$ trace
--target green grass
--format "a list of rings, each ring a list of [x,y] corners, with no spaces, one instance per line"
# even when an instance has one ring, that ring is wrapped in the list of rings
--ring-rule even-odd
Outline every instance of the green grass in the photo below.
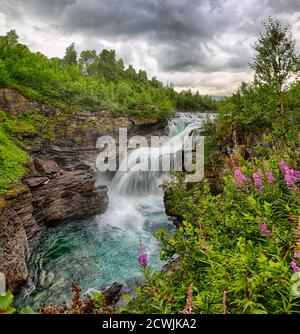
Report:
[[[2,193],[16,182],[20,178],[24,175],[26,170],[24,165],[29,159],[28,154],[23,150],[19,148],[9,133],[12,130],[17,130],[21,131],[28,130],[32,131],[32,127],[25,128],[26,123],[22,124],[22,123],[15,124],[12,119],[7,118],[6,114],[0,111],[0,120],[2,124],[0,126],[0,193]]]

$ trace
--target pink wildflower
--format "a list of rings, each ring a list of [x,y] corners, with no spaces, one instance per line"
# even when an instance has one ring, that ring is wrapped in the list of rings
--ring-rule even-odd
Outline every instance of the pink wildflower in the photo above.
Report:
[[[294,251],[294,258],[300,258],[300,251],[296,251],[295,253]]]
[[[148,258],[147,253],[142,253],[144,254],[139,255],[138,260],[139,264],[144,267],[147,266],[148,262]]]
[[[264,224],[259,224],[259,229],[263,236],[265,237],[269,237],[272,233],[272,232],[267,230],[268,226],[266,223],[262,223]]]
[[[274,183],[274,179],[272,171],[268,171],[267,174],[267,179],[269,184],[273,184]]]
[[[300,269],[297,264],[296,261],[292,260],[294,261],[291,261],[291,266],[294,271],[295,272],[296,272],[300,271]]]
[[[253,173],[252,177],[253,177],[254,184],[258,191],[261,193],[263,192],[263,183],[262,176],[263,176],[261,171],[257,171],[259,172]]]
[[[290,168],[285,162],[284,160],[281,160],[279,163],[280,168],[284,176],[284,179],[288,189],[293,192],[298,190],[298,188],[296,185],[296,183],[300,181],[300,172]]]
[[[235,179],[235,183],[238,189],[238,191],[245,190],[247,189],[248,183],[248,177],[242,173],[238,168],[234,173]]]
[[[259,224],[259,228],[261,232],[265,232],[267,228],[267,224],[265,223],[263,224]]]

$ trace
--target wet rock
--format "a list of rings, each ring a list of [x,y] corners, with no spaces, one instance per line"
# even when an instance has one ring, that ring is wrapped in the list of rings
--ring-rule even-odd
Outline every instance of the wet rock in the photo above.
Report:
[[[138,297],[137,296],[137,287],[142,286],[144,282],[144,278],[142,277],[135,277],[137,278],[133,278],[126,280],[126,282],[122,284],[118,282],[114,282],[114,283],[103,290],[102,291],[108,305],[116,305],[116,307],[123,307],[128,305],[131,301],[129,301],[125,298],[122,296],[126,295],[130,295],[132,301],[133,300]],[[99,290],[95,290],[96,293]]]
[[[23,179],[23,182],[29,186],[32,194],[32,203],[34,211],[34,216],[38,224],[46,224],[65,220],[82,218],[88,216],[105,212],[108,205],[107,187],[102,185],[96,185],[94,177],[91,171],[87,169],[81,169],[68,171],[59,167],[55,161],[38,156],[33,159],[34,162],[30,172],[31,175],[44,175],[42,176],[35,176]]]
[[[117,303],[116,304],[117,307],[124,307],[128,305],[132,302],[138,297],[137,291],[136,291],[138,287],[142,287],[144,283],[144,278],[142,277],[135,277],[137,278],[128,279],[123,285],[120,291],[120,297]],[[124,295],[128,295],[130,296],[132,300],[128,302],[128,299],[123,297]]]
[[[102,290],[103,295],[105,298],[108,305],[114,304],[120,299],[121,295],[121,290],[123,286],[124,285],[116,282],[115,282],[107,288],[103,291]]]

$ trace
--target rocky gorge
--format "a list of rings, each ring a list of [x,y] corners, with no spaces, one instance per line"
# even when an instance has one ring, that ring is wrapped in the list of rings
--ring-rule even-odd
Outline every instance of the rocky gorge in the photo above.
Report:
[[[90,216],[105,212],[109,202],[106,185],[96,184],[95,179],[95,162],[98,151],[95,144],[99,136],[107,134],[117,138],[117,130],[121,127],[127,127],[130,135],[139,134],[149,136],[155,132],[162,130],[167,125],[165,121],[149,119],[144,117],[132,117],[125,115],[117,115],[105,110],[91,113],[83,111],[69,113],[63,113],[60,109],[49,104],[29,101],[15,89],[0,88],[0,108],[10,116],[31,115],[41,115],[46,117],[34,133],[18,133],[18,139],[23,142],[30,157],[24,178],[0,196],[0,272],[5,273],[7,288],[17,291],[27,282],[28,274],[27,263],[32,250],[38,242],[42,230],[58,223]]]

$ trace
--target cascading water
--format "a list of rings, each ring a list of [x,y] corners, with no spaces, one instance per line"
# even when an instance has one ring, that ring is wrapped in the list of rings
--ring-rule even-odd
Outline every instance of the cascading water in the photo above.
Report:
[[[169,175],[170,170],[172,170],[175,156],[182,154],[182,148],[189,145],[191,141],[185,141],[186,138],[193,138],[189,136],[193,130],[201,127],[201,122],[198,121],[184,126],[182,131],[181,126],[176,127],[179,123],[170,122],[168,126],[168,132],[169,138],[165,138],[165,140],[161,145],[154,147],[141,147],[136,149],[121,161],[120,167],[112,181],[112,187],[113,191],[119,194],[138,196],[148,194],[159,193],[159,186]],[[170,162],[165,170],[161,168],[163,157],[170,156]],[[160,167],[154,170],[151,167],[155,166]]]
[[[22,292],[18,298],[19,304],[29,305],[36,309],[41,306],[48,305],[52,303],[57,304],[64,302],[70,298],[70,286],[72,282],[78,283],[85,292],[95,289],[99,290],[116,281],[122,282],[141,275],[139,269],[137,258],[142,250],[147,252],[150,265],[157,270],[162,267],[164,262],[160,260],[160,244],[154,236],[155,232],[162,228],[167,229],[171,233],[174,229],[172,221],[165,213],[163,201],[163,193],[159,186],[170,173],[166,172],[139,171],[135,169],[139,157],[144,156],[143,163],[148,165],[150,161],[160,162],[165,154],[176,154],[181,148],[178,144],[183,137],[187,135],[194,129],[199,127],[206,118],[207,114],[183,113],[178,113],[168,126],[169,139],[161,147],[139,148],[131,152],[128,156],[129,171],[125,172],[118,171],[109,185],[109,194],[110,204],[105,214],[47,229],[43,234],[39,244],[32,255],[29,264],[31,282]],[[99,175],[99,183],[103,183],[102,175]],[[170,153],[170,143],[175,145]]]

